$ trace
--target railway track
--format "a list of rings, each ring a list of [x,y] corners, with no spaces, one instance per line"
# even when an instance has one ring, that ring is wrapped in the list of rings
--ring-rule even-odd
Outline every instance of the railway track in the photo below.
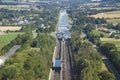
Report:
[[[70,50],[70,46],[69,41],[65,40],[64,41],[60,40],[59,39],[57,47],[57,51],[56,58],[61,60],[62,61],[61,64],[61,70],[60,71],[54,70],[54,80],[72,80],[72,68],[71,64],[72,66],[71,61]]]
[[[60,80],[60,72],[59,71],[55,71],[54,74],[54,80]]]
[[[56,59],[61,59],[61,40],[58,40],[57,49]],[[54,69],[54,80],[60,80],[60,75],[61,77],[60,71],[55,71]]]

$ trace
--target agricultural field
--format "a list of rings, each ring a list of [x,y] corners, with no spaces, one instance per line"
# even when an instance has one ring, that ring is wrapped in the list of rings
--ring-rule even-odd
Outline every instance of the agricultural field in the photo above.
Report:
[[[115,44],[118,50],[120,51],[120,39],[108,38],[100,38],[103,43],[111,43]]]
[[[120,36],[120,33],[113,33],[115,34],[113,35]]]
[[[109,12],[99,13],[95,15],[91,15],[91,17],[100,18],[104,17],[107,21],[113,23],[115,25],[118,23],[120,23],[120,11],[113,11]]]
[[[120,19],[116,19],[112,18],[113,19],[106,19],[108,23],[109,22],[110,22],[114,24],[114,25],[118,25],[116,24],[120,23]]]
[[[103,36],[107,38],[108,36],[109,38],[109,33],[106,33],[101,31],[95,30],[93,30],[93,33],[98,36],[102,35],[101,34],[105,35]]]
[[[93,7],[89,9],[93,10],[109,10],[113,8],[114,7]]]
[[[16,38],[18,34],[24,34],[20,32],[11,32],[9,33],[5,33],[2,35],[0,35],[0,49],[1,49],[6,45]]]
[[[29,10],[29,8],[22,8],[10,7],[6,7],[3,9],[14,10],[19,10],[17,11],[24,10]]]
[[[17,26],[0,26],[0,31],[5,31],[9,30],[10,31],[18,31],[23,27]]]
[[[113,11],[109,12],[99,13],[95,15],[90,16],[92,17],[99,18],[105,17],[103,18],[120,18],[120,11]]]
[[[2,8],[10,10],[19,10],[17,11],[24,10],[29,10],[29,6],[27,5],[0,5],[0,10]]]

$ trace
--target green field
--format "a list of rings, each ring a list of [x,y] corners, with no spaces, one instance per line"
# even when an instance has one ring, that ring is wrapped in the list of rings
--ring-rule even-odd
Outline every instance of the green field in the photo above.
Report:
[[[103,31],[93,30],[93,33],[98,36],[100,36],[101,33],[102,35],[103,33],[104,37],[109,37],[109,33],[101,32]]]
[[[120,36],[120,33],[115,33],[115,35]]]
[[[120,23],[120,17],[119,19],[115,19],[113,18],[111,19],[106,19],[107,21],[113,23],[114,25],[118,25],[116,24]]]
[[[94,7],[89,9],[91,9],[91,10],[95,9],[96,10],[108,10],[113,8],[111,7]]]
[[[111,43],[115,44],[118,50],[120,51],[120,39],[107,38],[101,38],[101,41],[104,43]]]
[[[2,35],[0,35],[0,49],[1,49],[6,45],[9,43],[11,43],[9,42],[16,38],[18,34],[23,34],[19,32],[10,32],[10,33]]]
[[[9,7],[4,7],[4,9],[13,10],[19,10],[17,11],[24,10],[28,10],[28,8],[21,8]]]
[[[112,11],[110,12],[106,12],[104,13],[111,14],[119,14],[120,12],[120,11]]]
[[[108,22],[113,23],[115,25],[119,23],[120,23],[120,10],[118,11],[113,11],[100,13],[93,15],[91,15],[91,17],[100,18],[104,17],[107,21]]]

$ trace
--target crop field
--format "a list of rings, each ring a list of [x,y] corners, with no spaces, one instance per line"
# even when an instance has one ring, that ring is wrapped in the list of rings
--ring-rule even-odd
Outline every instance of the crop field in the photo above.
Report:
[[[114,33],[115,35],[120,36],[120,33]]]
[[[116,19],[112,18],[113,19],[106,19],[108,23],[109,22],[110,22],[114,24],[114,25],[118,25],[116,24],[120,23],[120,19]]]
[[[103,43],[111,43],[115,44],[118,50],[120,51],[120,39],[108,38],[100,38]]]
[[[105,18],[120,18],[120,11],[113,11],[109,12],[99,13],[95,15],[91,15],[91,17],[100,18],[104,17]]]
[[[120,23],[120,11],[113,11],[109,12],[99,13],[95,15],[91,15],[91,17],[100,18],[104,17],[107,21],[113,23],[115,25],[119,23]]]
[[[113,8],[111,7],[92,7],[94,8],[89,8],[93,10],[93,9],[98,10],[108,10]]]
[[[29,10],[29,6],[27,5],[0,5],[0,8],[2,8],[10,10],[16,10],[20,11],[21,10]]]
[[[24,10],[30,10],[27,8],[22,8],[10,7],[6,7],[3,9],[14,10],[19,10],[17,11]]]
[[[0,26],[0,31],[8,31],[6,30],[13,31],[18,31],[23,27],[15,26]]]
[[[104,36],[105,37],[109,37],[109,33],[101,32],[103,31],[93,30],[93,32],[95,35],[100,36],[102,33]]]
[[[16,32],[11,32],[7,34],[6,32],[4,35],[0,35],[0,50],[6,45],[16,38],[18,34],[22,34],[24,33]]]

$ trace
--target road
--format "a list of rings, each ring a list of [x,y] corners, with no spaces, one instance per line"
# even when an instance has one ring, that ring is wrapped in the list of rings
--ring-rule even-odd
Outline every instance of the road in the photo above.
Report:
[[[109,58],[108,58],[102,54],[95,48],[93,49],[96,49],[97,52],[101,54],[103,61],[107,67],[109,71],[113,73],[116,79],[116,80],[120,80],[120,76],[118,72],[114,66],[110,61]],[[93,44],[93,46],[94,46],[94,45]]]
[[[101,55],[103,60],[109,71],[113,73],[116,79],[116,80],[120,80],[120,75],[114,66],[110,61],[109,58],[108,58],[101,53],[93,46],[97,46],[95,45],[90,41],[87,39],[89,42],[94,48],[98,53],[100,53],[100,55]]]
[[[5,60],[9,58],[14,55],[17,50],[22,46],[18,45],[14,45],[5,55],[0,57],[0,62],[1,60],[0,65],[0,67],[4,65]]]
[[[88,41],[94,48],[98,53],[100,53],[101,57],[102,57],[103,61],[107,67],[109,71],[113,73],[116,79],[116,80],[120,80],[120,76],[117,70],[116,69],[107,57],[105,56],[97,50],[94,46],[97,46],[95,45],[90,41],[87,39]],[[86,36],[85,32],[84,34],[83,32],[84,36],[83,38],[87,37]]]
[[[107,67],[108,67],[109,71],[113,73],[115,76],[116,80],[120,80],[120,76],[117,70],[116,69],[109,60],[110,59],[105,59],[103,60]]]
[[[16,45],[12,47],[9,51],[10,52],[7,52],[4,56],[6,59],[9,58],[14,55],[17,50],[21,47],[20,45]]]

